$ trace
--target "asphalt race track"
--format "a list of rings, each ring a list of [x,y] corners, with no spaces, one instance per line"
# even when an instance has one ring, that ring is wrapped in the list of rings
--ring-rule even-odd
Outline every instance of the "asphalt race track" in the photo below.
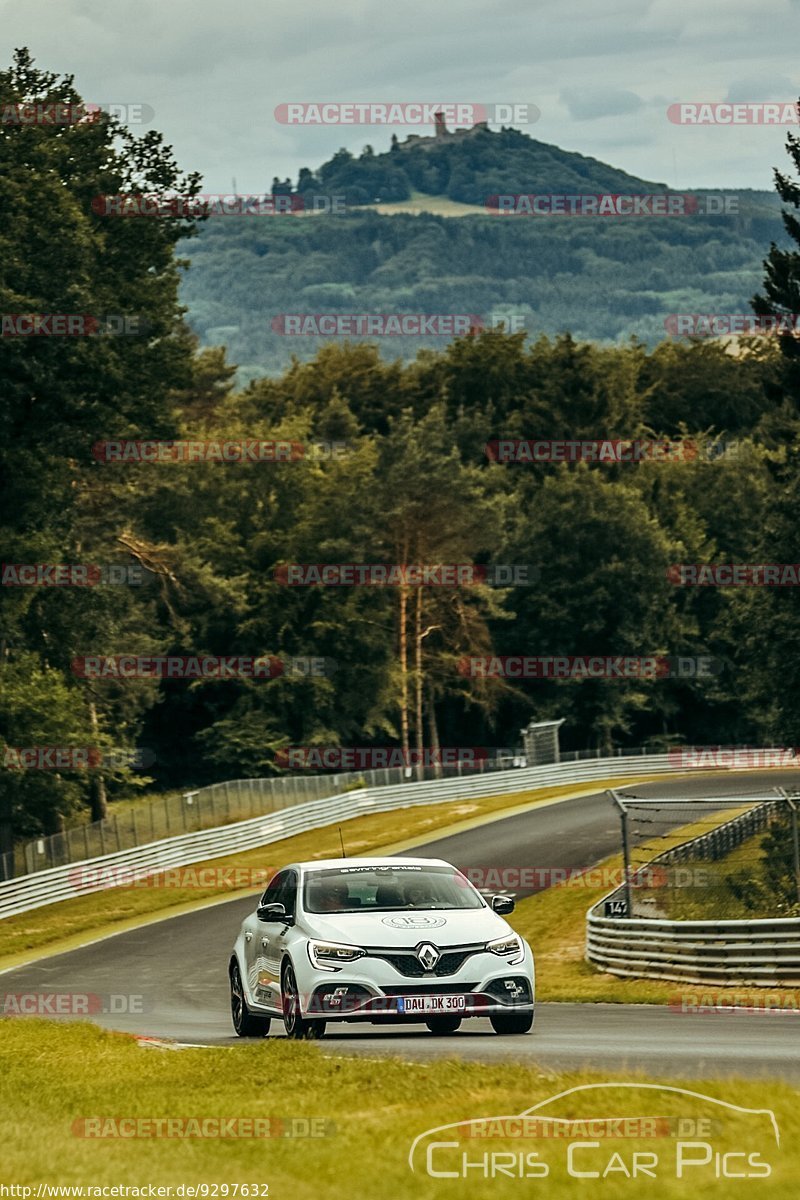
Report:
[[[744,1014],[683,1015],[658,1006],[540,1004],[532,1036],[501,1037],[493,1033],[488,1020],[468,1020],[454,1036],[434,1037],[423,1026],[391,1027],[376,1033],[375,1027],[330,1023],[321,1046],[331,1053],[390,1054],[422,1060],[441,1054],[485,1061],[526,1059],[550,1068],[640,1069],[649,1074],[707,1077],[735,1074],[800,1080],[800,1014],[748,1016]],[[104,996],[141,997],[134,1011],[99,1013],[91,1018],[106,1027],[182,1043],[235,1047],[241,1044],[231,1030],[227,977],[229,953],[242,917],[255,906],[253,896],[142,927],[1,974],[0,993],[77,992]],[[600,793],[496,821],[413,849],[413,855],[445,858],[463,868],[587,868],[619,849],[619,819],[609,799]],[[754,772],[624,787],[624,793],[651,797],[732,795],[800,784],[797,772]],[[675,825],[691,819],[683,808],[676,811]],[[281,1023],[273,1021],[273,1036],[283,1036]],[[511,888],[521,898],[533,889]]]

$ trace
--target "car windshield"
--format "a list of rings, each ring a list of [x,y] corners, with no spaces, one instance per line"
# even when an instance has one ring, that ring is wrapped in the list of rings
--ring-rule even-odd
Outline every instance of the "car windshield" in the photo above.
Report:
[[[442,866],[350,866],[316,870],[306,873],[303,894],[303,906],[307,913],[332,913],[428,909],[474,909],[483,907],[482,900],[463,875],[452,867]]]

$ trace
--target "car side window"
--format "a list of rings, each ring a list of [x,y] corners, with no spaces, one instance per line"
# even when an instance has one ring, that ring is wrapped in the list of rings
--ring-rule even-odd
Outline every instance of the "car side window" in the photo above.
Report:
[[[281,893],[288,876],[293,873],[284,871],[278,873],[270,882],[261,898],[260,904],[263,905],[274,903],[284,903]]]
[[[288,871],[283,873],[282,881],[278,901],[283,904],[287,915],[294,917],[296,910],[298,880],[296,872],[292,871]]]

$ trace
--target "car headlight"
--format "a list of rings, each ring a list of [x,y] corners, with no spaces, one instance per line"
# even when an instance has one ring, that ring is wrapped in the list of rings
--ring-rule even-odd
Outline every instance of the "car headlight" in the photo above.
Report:
[[[359,947],[346,944],[332,943],[310,940],[307,946],[310,962],[315,968],[325,970],[334,970],[338,966],[353,962],[366,954],[365,950]]]
[[[486,943],[486,950],[499,956],[508,957],[510,965],[516,965],[522,962],[525,956],[524,947],[521,939],[516,935],[508,935]]]

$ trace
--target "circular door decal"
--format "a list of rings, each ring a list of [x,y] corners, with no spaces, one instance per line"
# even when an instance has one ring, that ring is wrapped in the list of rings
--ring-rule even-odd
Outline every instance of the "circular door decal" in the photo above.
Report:
[[[402,929],[428,929],[440,927],[446,925],[446,919],[439,917],[434,917],[421,914],[410,914],[382,918],[382,923],[393,928]]]

